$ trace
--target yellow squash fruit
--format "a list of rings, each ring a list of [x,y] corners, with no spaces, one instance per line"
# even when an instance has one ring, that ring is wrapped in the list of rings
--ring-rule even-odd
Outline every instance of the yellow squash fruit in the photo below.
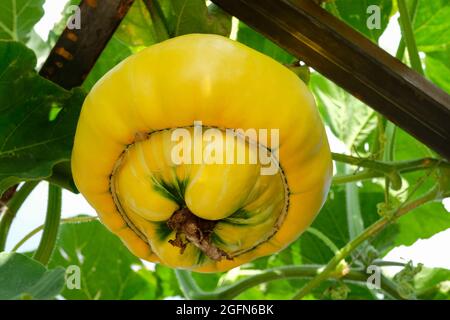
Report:
[[[331,156],[325,132],[312,95],[300,79],[287,68],[270,58],[239,43],[220,36],[193,34],[168,40],[150,47],[126,59],[103,77],[93,88],[84,102],[76,133],[72,158],[73,175],[77,187],[98,213],[102,222],[125,243],[136,256],[146,260],[201,272],[214,272],[227,270],[257,258],[278,252],[296,239],[312,222],[326,198],[332,174]],[[271,166],[278,169],[268,173]]]

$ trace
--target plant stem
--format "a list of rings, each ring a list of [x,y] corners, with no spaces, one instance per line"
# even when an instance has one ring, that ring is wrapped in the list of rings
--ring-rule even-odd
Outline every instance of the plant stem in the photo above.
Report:
[[[385,132],[386,118],[382,115],[379,113],[376,114],[377,118],[377,123],[376,134],[373,142],[370,149],[372,156],[377,160],[378,160],[382,159],[382,155],[384,150],[385,144]]]
[[[339,184],[343,184],[356,181],[361,181],[370,179],[384,176],[384,174],[369,170],[365,170],[352,174],[337,175],[333,177],[332,182],[335,185]]]
[[[413,26],[416,18],[416,17],[418,2],[418,0],[412,0],[411,7],[412,8],[408,8],[408,12],[410,12],[411,23]],[[396,53],[396,58],[400,60],[403,60],[404,53],[406,48],[406,46],[403,36],[400,40],[399,46]]]
[[[150,14],[153,26],[154,31],[158,42],[161,42],[170,38],[166,19],[165,18],[161,7],[157,0],[144,0],[144,4],[145,4]]]
[[[396,127],[392,122],[386,121],[385,131],[385,135],[386,141],[385,148],[383,154],[383,161],[392,162],[393,158],[394,151],[395,139]],[[391,181],[387,175],[385,178],[385,202],[387,206],[389,206],[390,198],[390,193]]]
[[[396,174],[424,170],[437,167],[450,168],[450,163],[442,159],[424,158],[406,161],[400,161],[396,162],[388,161],[379,161],[366,158],[362,158],[336,153],[332,153],[333,160],[368,169],[368,170],[361,171],[354,174],[342,175],[333,176],[333,184],[339,184],[385,176],[387,175],[391,177]]]
[[[335,270],[339,263],[355,250],[358,246],[374,235],[383,230],[386,225],[397,219],[406,213],[432,200],[435,200],[442,196],[437,188],[435,188],[423,196],[413,201],[406,203],[377,221],[366,229],[357,237],[348,243],[332,258],[324,269],[302,288],[300,290],[292,299],[301,299],[304,297],[315,288],[323,281],[327,279]]]
[[[375,260],[371,263],[374,265],[382,267],[385,266],[392,266],[403,267],[407,264],[401,262],[391,261],[379,260]]]
[[[346,205],[345,203],[346,219],[348,228],[349,240],[351,240],[358,236],[364,229],[364,223],[362,215],[359,194],[359,189],[355,182],[345,184],[345,197]],[[364,250],[367,244],[363,244],[361,249]],[[357,259],[357,253],[354,253],[354,258]],[[336,254],[339,250],[334,253]]]
[[[387,162],[391,162],[393,161],[394,151],[394,145],[396,130],[396,126],[391,122],[387,121],[386,126],[385,132],[386,138],[386,148],[384,149],[383,160]]]
[[[253,275],[240,280],[228,286],[216,290],[212,292],[207,292],[199,288],[189,271],[181,270],[175,270],[182,291],[186,298],[198,300],[229,300],[234,298],[249,289],[258,285],[272,281],[284,279],[301,278],[312,278],[319,274],[324,267],[323,265],[294,265],[290,266],[283,266],[265,270]],[[339,279],[361,285],[366,283],[368,275],[360,270],[351,270]],[[395,299],[402,299],[397,292],[396,285],[388,281],[381,283],[381,289]],[[327,280],[337,280],[336,275],[330,274]]]
[[[349,239],[353,239],[364,230],[364,226],[363,219],[361,213],[359,194],[358,187],[354,181],[345,185],[346,203],[346,208],[347,222],[349,235]]]
[[[33,257],[36,260],[40,262],[44,265],[47,265],[50,259],[55,246],[57,235],[58,233],[61,215],[62,195],[62,191],[60,187],[52,184],[49,184],[48,200],[47,211],[45,222],[44,229],[39,245]]]
[[[275,280],[291,278],[312,278],[318,274],[323,266],[311,265],[300,265],[298,266],[284,266],[263,271],[260,273],[243,279],[229,286],[219,290],[218,295],[220,299],[231,299],[237,296],[246,290],[263,283]]]
[[[32,237],[42,230],[44,229],[45,225],[40,225],[31,231],[26,235],[15,245],[11,251],[15,252],[27,241]],[[70,223],[78,223],[85,222],[94,221],[98,219],[97,217],[73,217],[69,218],[65,218],[60,220],[61,224]]]
[[[314,235],[322,241],[333,253],[337,253],[339,250],[338,248],[331,239],[330,239],[324,234],[319,230],[315,228],[311,227],[310,227],[305,231]]]
[[[382,173],[386,173],[391,171],[393,167],[389,164],[381,161],[373,160],[366,158],[361,158],[338,153],[332,153],[332,158],[333,160],[356,166],[361,167],[368,168]]]
[[[405,0],[398,0],[398,7],[400,15],[400,21],[402,28],[401,28],[404,40],[405,40],[406,46],[408,50],[408,53],[412,68],[422,75],[424,74],[414,35],[410,17],[408,11]]]
[[[199,299],[203,300],[212,299],[217,299],[214,292],[209,293],[204,291],[198,286],[196,282],[193,278],[190,271],[179,269],[175,269],[175,273],[181,290],[187,299],[195,300]]]
[[[1,218],[0,225],[0,252],[5,250],[6,241],[12,223],[17,214],[18,211],[26,199],[39,182],[40,181],[30,181],[24,183],[21,187],[8,202],[5,212]]]

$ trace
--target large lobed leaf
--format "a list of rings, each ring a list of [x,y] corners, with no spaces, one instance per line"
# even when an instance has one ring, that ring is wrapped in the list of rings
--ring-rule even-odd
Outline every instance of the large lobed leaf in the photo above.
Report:
[[[317,73],[312,73],[310,81],[310,87],[316,98],[319,108],[324,119],[331,129],[337,138],[344,142],[348,149],[361,146],[367,139],[377,126],[377,120],[375,111],[367,106],[362,102],[345,91],[324,77]]]
[[[393,0],[334,0],[331,4],[327,4],[327,8],[334,14],[338,15],[343,20],[371,40],[376,43],[386,28],[392,13],[393,6],[392,5]],[[370,6],[376,6],[379,10],[379,16],[380,24],[380,28],[368,28],[368,19],[375,13],[372,11],[367,12]]]
[[[417,11],[414,23],[414,35],[418,46],[421,51],[429,52],[445,50],[450,44],[450,35],[448,31],[450,27],[450,1],[446,0],[430,0],[426,1],[419,1],[418,4]]]
[[[144,299],[160,299],[171,296],[180,296],[181,294],[173,269],[157,265],[154,272],[146,269],[141,260],[131,254],[121,241],[97,221],[74,224],[65,224],[61,226],[59,238],[57,242],[55,252],[50,263],[50,267],[62,266],[66,268],[72,265],[79,266],[81,273],[80,289],[64,289],[61,294],[66,299],[99,299],[103,300]]]
[[[84,93],[80,90],[67,91],[36,74],[34,70],[36,59],[33,52],[20,43],[7,41],[0,41],[0,111],[2,115],[0,119],[0,194],[4,192],[8,187],[21,181],[30,180],[38,180],[49,178],[55,165],[70,161],[71,152],[76,125],[79,114],[84,97]]]
[[[231,17],[214,4],[207,6],[205,0],[170,0],[172,11],[167,20],[168,24],[169,34],[172,36],[177,36],[190,33],[213,33],[228,36],[231,30]]]
[[[11,40],[24,42],[28,41],[30,32],[31,32],[34,25],[40,20],[44,13],[43,6],[45,0],[2,0],[0,3],[0,40]]]
[[[282,63],[289,64],[295,62],[296,58],[274,43],[266,38],[264,36],[252,29],[242,22],[240,22],[238,31],[237,36],[237,40],[242,43],[265,54]]]
[[[419,1],[414,26],[414,33],[419,50],[426,53],[425,64],[425,73],[428,78],[447,92],[450,93],[450,35],[448,31],[450,28],[450,1],[446,0],[431,0],[427,1]]]
[[[149,13],[143,1],[135,1],[128,12],[124,19],[119,26],[112,39],[117,42],[121,42],[123,46],[126,46],[130,48],[140,46],[147,46],[157,42],[157,38],[154,29],[154,25]]]
[[[426,239],[441,231],[447,230],[450,226],[450,213],[446,212],[445,208],[442,203],[430,203],[415,209],[398,220],[399,232],[395,239],[395,245],[399,246],[402,245],[411,245],[416,241],[420,239]]]
[[[450,277],[450,270],[446,269],[438,268],[433,269],[427,268],[423,268],[421,272],[415,276],[414,281],[415,288],[417,295],[420,299],[435,300],[450,300],[450,289],[449,285]]]
[[[0,300],[21,299],[50,299],[56,296],[62,289],[64,285],[64,268],[47,269],[43,265],[28,257],[23,254],[0,252]]]
[[[450,94],[450,45],[445,51],[441,51],[431,52],[427,53],[425,60],[426,68],[425,72],[427,77],[434,83],[441,87],[445,91]]]
[[[333,187],[330,193],[327,201],[312,225],[312,227],[318,230],[330,239],[337,248],[341,248],[350,241],[350,238],[346,214],[347,206],[345,189],[341,187]],[[364,227],[368,227],[373,223],[380,218],[377,209],[377,204],[384,201],[383,189],[379,186],[371,182],[367,182],[358,188],[361,207],[361,214],[363,219]],[[330,248],[320,239],[315,235],[306,231],[298,241],[300,245],[300,251],[303,263],[326,264],[334,255]],[[397,230],[396,226],[389,226],[376,237],[369,240],[370,244],[377,249],[382,252],[392,247]],[[360,252],[353,257],[358,260],[364,258],[364,252]]]
[[[427,204],[413,210],[399,219],[397,223],[399,230],[398,234],[395,240],[395,245],[412,245],[417,239],[426,239],[437,233],[450,228],[450,215],[441,202]],[[447,171],[434,168],[423,171],[415,172],[404,174],[404,178],[403,182],[405,190],[401,196],[410,200],[417,198],[432,189],[439,179],[444,175],[448,175]],[[394,160],[399,161],[430,157],[436,156],[430,149],[402,130],[398,128],[395,139]]]
[[[155,288],[148,287],[148,283],[131,268],[142,268],[142,262],[129,252],[117,237],[112,234],[98,221],[75,224],[65,224],[61,226],[60,233],[52,259],[49,265],[53,267],[60,266],[67,268],[72,265],[79,267],[81,272],[81,289],[71,289],[65,288],[61,294],[66,299],[130,299],[136,295],[142,290],[146,290],[151,295]]]

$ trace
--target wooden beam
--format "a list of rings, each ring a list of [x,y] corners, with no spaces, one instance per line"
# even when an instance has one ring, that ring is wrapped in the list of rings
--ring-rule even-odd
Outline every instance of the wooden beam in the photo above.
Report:
[[[362,35],[329,13],[311,0],[212,0],[218,5],[305,62],[319,72],[385,116],[390,120],[445,157],[450,160],[450,96],[433,84],[381,49]]]
[[[59,38],[42,68],[40,74],[61,86],[68,89],[81,85],[122,20],[135,0],[83,0],[79,6],[81,15],[81,25],[80,29],[69,29],[67,26]]]

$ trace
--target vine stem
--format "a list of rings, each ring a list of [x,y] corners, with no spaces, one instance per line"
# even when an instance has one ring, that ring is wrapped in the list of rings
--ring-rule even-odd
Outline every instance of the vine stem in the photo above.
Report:
[[[175,269],[175,274],[177,278],[179,286],[185,298],[192,300],[214,300],[218,299],[217,292],[206,292],[201,289],[193,278],[190,271],[179,269]]]
[[[385,226],[410,211],[430,201],[444,198],[449,195],[442,194],[437,187],[426,194],[415,200],[409,202],[387,214],[376,222],[367,228],[357,237],[352,240],[341,249],[338,252],[329,262],[324,269],[302,288],[300,290],[292,299],[301,299],[304,297],[315,288],[323,281],[327,279],[329,275],[335,272],[337,266],[352,252],[360,245],[368,239],[383,230]]]
[[[376,172],[369,170],[365,170],[363,171],[357,172],[353,174],[347,174],[337,175],[333,177],[332,182],[335,185],[339,184],[343,184],[357,181],[361,181],[385,176],[384,175],[384,174]]]
[[[382,267],[384,266],[397,267],[405,267],[406,264],[402,262],[393,261],[379,260],[375,260],[371,263],[374,265]]]
[[[314,235],[319,239],[335,254],[339,251],[339,249],[330,238],[329,238],[323,233],[319,230],[315,228],[311,227],[309,227],[309,228],[304,231],[307,232],[308,232]]]
[[[388,176],[392,178],[401,173],[425,170],[438,167],[446,168],[450,168],[450,163],[442,159],[428,158],[423,158],[405,161],[396,161],[398,162],[373,160],[366,158],[362,158],[336,153],[332,153],[332,159],[336,161],[367,169],[353,174],[338,175],[333,177],[333,184],[340,184],[380,177]]]
[[[408,11],[405,0],[397,0],[398,8],[400,15],[400,21],[402,33],[407,47],[411,65],[413,69],[422,75],[424,74],[414,35],[410,17]]]
[[[382,156],[384,161],[393,161],[394,151],[396,131],[396,127],[393,123],[386,120],[385,133],[386,140],[385,147],[384,151]],[[387,175],[385,178],[385,202],[387,206],[389,206],[390,200],[390,195],[391,181]]]
[[[230,300],[247,290],[258,285],[272,281],[284,279],[301,278],[313,278],[326,266],[320,265],[293,265],[291,266],[284,266],[268,269],[238,281],[230,285],[211,292],[207,292],[198,287],[190,272],[185,270],[176,270],[176,275],[182,291],[187,299],[202,300]],[[335,274],[329,274],[327,280],[335,280],[340,279],[346,282],[350,282],[364,286],[367,282],[368,275],[361,270],[349,270],[345,275],[341,277]],[[381,282],[381,289],[390,296],[395,299],[403,299],[398,293],[395,284],[390,281]]]
[[[30,181],[24,183],[21,187],[8,202],[0,223],[0,252],[5,250],[6,242],[9,231],[12,223],[18,212],[18,211],[26,199],[33,190],[37,185],[40,181]]]
[[[155,32],[158,42],[160,42],[169,39],[170,37],[168,30],[168,25],[163,13],[163,11],[158,1],[156,0],[144,0],[144,3],[148,10],[153,24],[153,28]]]
[[[418,4],[418,0],[412,0],[410,7],[409,9],[408,7],[408,12],[410,13],[409,17],[412,25],[414,24],[416,17]],[[405,41],[404,40],[404,36],[402,36],[396,53],[396,58],[400,60],[403,60],[404,54],[406,47]]]
[[[332,158],[333,160],[361,167],[371,169],[378,172],[383,173],[390,173],[393,171],[414,171],[423,169],[427,169],[431,167],[440,166],[446,168],[450,168],[450,163],[446,161],[441,159],[429,158],[423,158],[411,160],[394,162],[388,161],[384,161],[372,160],[368,158],[364,158],[356,157],[338,153],[332,153]]]
[[[27,241],[32,237],[42,230],[44,229],[45,225],[41,225],[32,230],[26,235],[15,245],[11,251],[15,252]],[[71,223],[78,223],[94,221],[98,220],[98,218],[96,217],[73,217],[69,218],[65,218],[61,219],[60,224]]]
[[[57,236],[59,228],[61,215],[62,199],[62,189],[58,186],[51,184],[49,184],[47,211],[44,227],[44,230],[38,247],[33,257],[34,259],[38,261],[44,265],[47,265],[50,259],[55,246]]]
[[[394,154],[394,150],[396,131],[396,126],[392,122],[385,120],[385,126],[384,131],[386,141],[385,148],[382,156],[384,161],[392,161]],[[411,7],[406,9],[410,14],[408,21],[410,25],[414,23],[417,11],[418,0],[412,0]],[[402,62],[406,46],[405,44],[404,35],[402,35],[396,54],[396,58]],[[390,198],[390,194],[391,182],[389,177],[385,177],[385,202],[387,206],[389,206]]]

